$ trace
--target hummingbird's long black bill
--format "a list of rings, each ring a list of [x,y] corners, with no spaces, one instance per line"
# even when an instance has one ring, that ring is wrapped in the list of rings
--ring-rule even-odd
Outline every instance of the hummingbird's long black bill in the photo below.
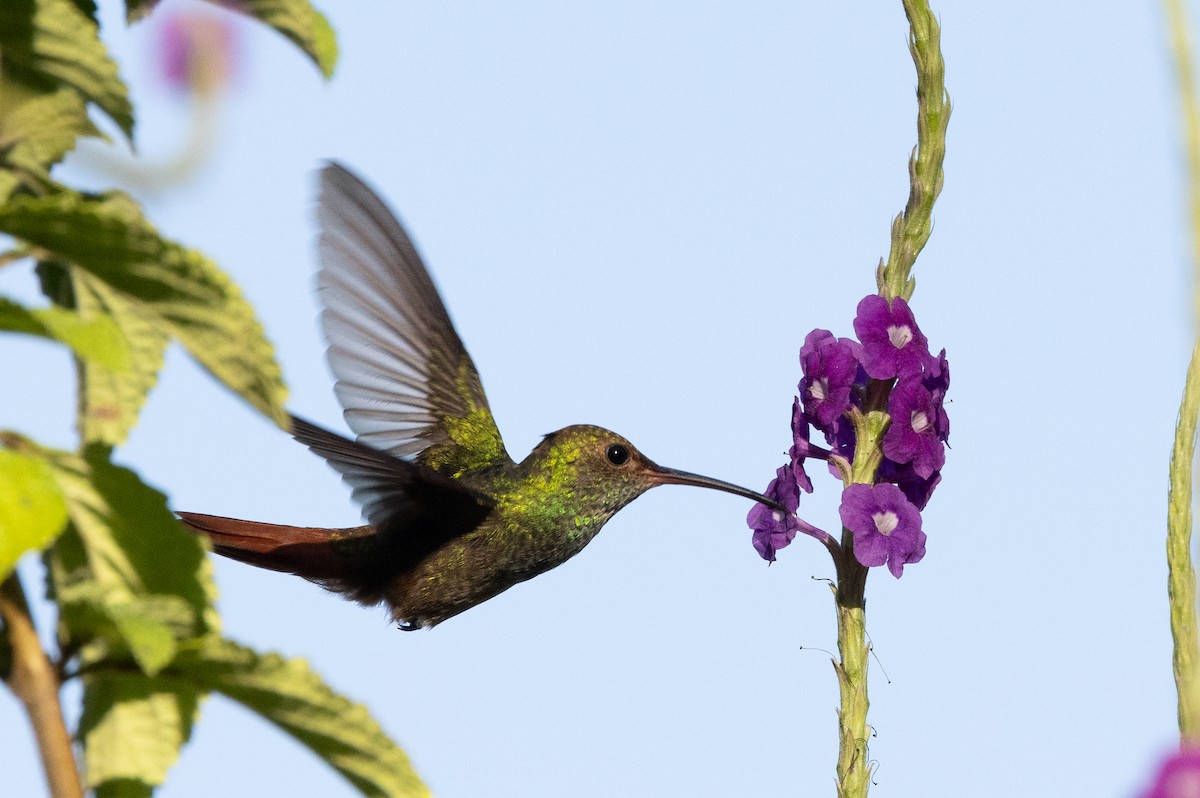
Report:
[[[730,493],[744,497],[790,515],[790,512],[777,501],[751,490],[726,482],[694,473],[664,467],[654,464],[650,469],[650,474],[657,484],[671,484],[688,485],[713,489]]]

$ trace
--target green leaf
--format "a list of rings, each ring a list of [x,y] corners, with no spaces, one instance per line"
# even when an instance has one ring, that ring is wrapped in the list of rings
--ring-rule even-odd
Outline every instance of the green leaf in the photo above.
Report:
[[[20,184],[20,178],[12,172],[5,170],[0,170],[0,203],[6,202]]]
[[[85,103],[78,93],[68,88],[45,92],[37,92],[11,81],[0,79],[0,150],[3,154],[1,160],[14,168],[28,168],[44,170],[57,163],[76,146],[77,139],[84,136],[104,137],[88,117]]]
[[[86,448],[83,458],[69,456],[56,458],[56,475],[67,497],[68,513],[89,550],[89,558],[94,578],[104,584],[124,589],[132,600],[140,595],[157,594],[181,597],[195,612],[200,623],[195,633],[214,630],[219,622],[212,607],[215,593],[204,548],[198,537],[186,531],[169,509],[164,495],[141,481],[135,472],[110,463],[106,447],[93,445]]]
[[[59,306],[76,311],[85,319],[102,318],[113,324],[130,360],[129,368],[113,370],[100,363],[85,360],[78,362],[79,379],[78,426],[81,438],[86,443],[100,443],[115,447],[123,442],[135,423],[149,391],[155,385],[169,337],[139,314],[133,306],[105,284],[84,271],[51,261],[40,261],[37,270],[43,293]]]
[[[106,637],[104,646],[95,646],[90,659],[97,660],[124,661],[131,656],[145,675],[155,676],[173,660],[178,649],[177,640],[194,635],[196,615],[186,601],[178,596],[158,595],[141,596],[131,600],[119,598],[114,591],[95,581],[83,581],[72,584],[69,579],[58,579],[60,586],[55,594],[62,614],[67,617],[72,637],[77,643]]]
[[[111,783],[108,787],[98,790],[97,795],[139,795],[136,785],[157,785],[163,783],[169,768],[177,761],[180,748],[189,739],[202,694],[193,686],[175,679],[149,678],[139,674],[107,670],[84,677],[84,705],[78,735],[83,742],[86,766],[85,783],[88,788],[98,788]]]
[[[327,79],[332,76],[339,55],[335,34],[327,19],[306,0],[242,0],[236,5],[237,10],[261,21],[285,36],[309,56]],[[209,0],[224,6],[221,0]]]
[[[100,39],[97,23],[72,0],[4,0],[0,5],[0,70],[7,76],[41,87],[68,87],[76,91],[84,100],[95,103],[116,122],[127,137],[133,137],[133,113],[125,85],[119,77],[117,67]]]
[[[39,309],[29,309],[0,296],[0,329],[44,337],[66,344],[82,359],[92,360],[110,370],[120,372],[130,370],[131,356],[126,342],[113,320],[102,316],[86,320],[79,314],[65,308],[55,307]]]
[[[67,519],[67,507],[62,494],[48,465],[39,459],[5,449],[0,449],[0,579],[6,577],[22,554],[28,551],[43,548],[62,532]]]
[[[158,4],[160,0],[126,0],[126,20],[127,24],[132,24],[148,16]]]
[[[100,280],[81,270],[72,270],[74,298],[81,315],[109,319],[117,328],[131,356],[131,367],[123,371],[113,370],[93,361],[80,363],[80,396],[78,425],[81,437],[86,443],[96,442],[114,446],[123,442],[135,423],[149,391],[154,387],[163,364],[164,351],[170,340],[167,335],[139,313],[133,304]]]
[[[136,779],[112,779],[98,786],[94,792],[95,798],[151,798],[155,786]]]
[[[171,669],[195,684],[222,693],[274,723],[326,761],[366,795],[393,798],[431,795],[401,749],[391,741],[364,707],[334,692],[300,659],[287,660],[276,654],[260,655],[231,641],[213,638],[197,651],[182,652]]]
[[[0,230],[46,250],[97,277],[132,302],[138,312],[180,341],[211,374],[281,426],[287,426],[287,415],[283,408],[286,392],[274,353],[250,307],[234,283],[206,257],[159,236],[132,200],[119,192],[93,198],[65,192],[41,197],[18,197],[0,207]]]

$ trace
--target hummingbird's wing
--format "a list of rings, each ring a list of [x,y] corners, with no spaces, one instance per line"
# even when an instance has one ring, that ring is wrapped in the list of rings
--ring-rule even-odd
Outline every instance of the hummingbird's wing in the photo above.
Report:
[[[333,590],[350,594],[359,601],[381,587],[397,573],[413,567],[448,541],[474,530],[488,515],[494,505],[489,497],[429,468],[397,458],[359,442],[352,441],[292,415],[292,436],[326,459],[351,487],[353,497],[361,506],[371,532],[355,530],[342,541],[341,561],[347,565],[345,572],[315,577]],[[285,567],[305,577],[313,575]]]
[[[321,318],[329,343],[327,357],[336,378],[335,391],[344,409],[344,417],[360,442],[399,458],[414,460],[451,478],[474,468],[511,462],[487,403],[477,371],[463,345],[420,258],[397,218],[371,189],[343,167],[332,162],[321,170],[318,216],[320,226],[318,287],[323,307]]]

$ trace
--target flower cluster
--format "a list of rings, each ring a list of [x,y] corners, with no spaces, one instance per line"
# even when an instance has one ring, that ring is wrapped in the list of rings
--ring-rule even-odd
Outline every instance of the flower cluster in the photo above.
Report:
[[[940,479],[950,428],[943,401],[949,385],[949,370],[944,349],[934,357],[905,300],[870,295],[859,303],[853,326],[858,339],[839,338],[821,328],[808,333],[799,355],[803,374],[792,409],[793,444],[789,452],[789,463],[780,468],[765,494],[791,511],[798,507],[800,490],[811,493],[814,486],[804,467],[806,458],[827,460],[830,472],[846,482],[839,512],[843,527],[852,534],[854,557],[865,567],[885,565],[899,579],[906,564],[918,562],[924,556],[926,536],[921,527],[921,515]],[[830,537],[793,516],[758,504],[747,516],[756,549],[763,558],[774,562],[776,551],[790,543],[798,531]],[[859,431],[855,423],[871,411],[886,411],[891,422],[879,443],[883,455],[873,484],[848,484]],[[812,428],[823,434],[829,449],[811,443]]]

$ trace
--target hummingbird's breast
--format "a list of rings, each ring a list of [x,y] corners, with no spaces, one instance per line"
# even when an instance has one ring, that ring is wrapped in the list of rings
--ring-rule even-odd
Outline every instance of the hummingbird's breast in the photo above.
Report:
[[[496,503],[488,517],[473,531],[442,546],[410,571],[393,581],[388,597],[395,619],[405,629],[433,626],[500,593],[514,585],[554,568],[581,551],[625,502],[607,501],[602,496],[582,495],[571,484],[527,474],[498,472],[463,476],[473,487],[488,492]]]

